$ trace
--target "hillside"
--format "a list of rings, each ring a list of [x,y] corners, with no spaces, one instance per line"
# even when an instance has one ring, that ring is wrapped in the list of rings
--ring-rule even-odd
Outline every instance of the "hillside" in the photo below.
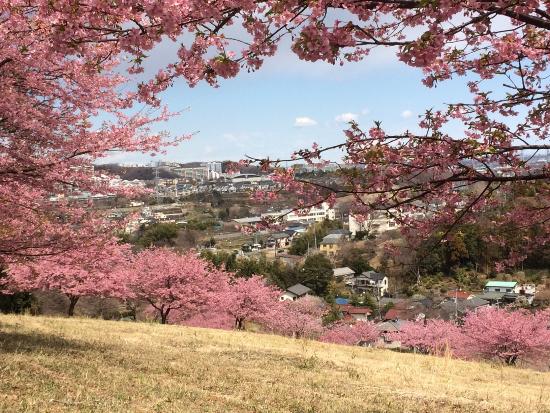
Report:
[[[86,319],[72,319],[0,315],[0,412],[311,412],[550,412],[550,374],[520,369],[380,350],[338,346],[260,334],[186,328],[153,324],[114,322]]]

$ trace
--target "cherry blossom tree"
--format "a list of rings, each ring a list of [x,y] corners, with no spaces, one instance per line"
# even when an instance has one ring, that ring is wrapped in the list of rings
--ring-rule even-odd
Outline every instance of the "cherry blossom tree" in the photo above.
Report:
[[[97,1],[78,4],[37,0],[25,3],[4,0],[0,21],[0,91],[4,98],[0,106],[0,187],[2,228],[7,228],[0,240],[0,252],[4,261],[23,255],[55,253],[75,224],[59,222],[62,214],[47,201],[47,195],[74,189],[106,193],[108,188],[90,177],[89,166],[109,150],[158,150],[162,136],[144,132],[152,119],[163,119],[166,115],[146,116],[134,107],[136,101],[159,106],[159,94],[181,76],[192,86],[204,81],[216,86],[218,79],[234,77],[242,70],[259,70],[264,59],[275,54],[284,36],[292,38],[291,50],[304,60],[342,64],[369,58],[372,49],[390,47],[402,63],[423,71],[425,87],[433,88],[450,79],[462,81],[471,98],[450,100],[450,105],[427,111],[419,120],[418,131],[397,134],[379,124],[365,130],[353,122],[341,144],[323,148],[317,146],[297,152],[293,158],[323,164],[322,155],[331,150],[344,150],[347,167],[342,170],[337,188],[295,177],[293,170],[279,170],[279,179],[287,190],[305,193],[299,207],[333,199],[335,194],[351,194],[355,197],[354,214],[367,216],[374,211],[384,211],[400,223],[408,236],[419,237],[440,229],[442,239],[453,232],[457,222],[474,220],[480,212],[493,211],[494,226],[511,227],[525,236],[525,244],[511,252],[511,263],[521,259],[531,243],[547,243],[549,231],[549,164],[526,162],[541,151],[548,150],[548,76],[550,16],[545,2],[489,1],[440,2],[413,0],[379,1],[229,1],[169,0],[162,3],[112,2]],[[172,62],[149,77],[142,73],[150,51],[164,39],[181,42]],[[509,195],[517,183],[530,186],[537,193],[537,202],[509,202]],[[138,90],[124,90],[124,76],[139,82]],[[279,164],[279,160],[259,160],[265,168]],[[25,231],[19,228],[29,212],[32,216]],[[96,122],[99,113],[107,114],[105,123]]]
[[[166,248],[154,248],[141,251],[133,258],[128,266],[121,271],[121,277],[127,280],[127,284],[132,296],[137,299],[145,301],[151,305],[162,324],[167,323],[171,314],[175,312],[179,321],[187,319],[210,308],[216,301],[217,296],[227,283],[227,274],[210,266],[207,262],[197,257],[193,251],[181,254]]]
[[[464,320],[462,345],[464,353],[469,357],[502,360],[505,364],[513,365],[522,360],[529,360],[534,361],[546,358],[550,355],[550,310],[540,311],[534,314],[524,310],[511,311],[504,308],[490,307],[468,313]]]
[[[379,338],[380,334],[375,324],[369,321],[358,321],[353,324],[350,324],[339,322],[333,324],[327,328],[320,338],[320,341],[337,344],[350,345],[359,345],[372,344]]]
[[[546,358],[550,355],[550,314],[548,310],[531,313],[525,310],[518,310],[514,311],[505,308],[490,307],[467,313],[461,326],[457,326],[454,322],[439,320],[427,320],[427,322],[415,322],[407,323],[399,332],[392,335],[393,339],[399,341],[403,346],[430,354],[442,354],[448,351],[453,355],[460,358],[477,359],[500,360],[507,364],[515,364],[521,360],[535,361]]]
[[[232,278],[226,288],[219,291],[218,298],[218,306],[231,316],[234,322],[234,328],[241,330],[245,329],[245,322],[250,320],[262,323],[266,318],[270,318],[269,314],[280,306],[279,298],[282,292],[274,287],[267,285],[264,279],[259,276],[255,276],[248,278]]]
[[[51,291],[57,291],[67,296],[69,300],[67,315],[73,317],[76,304],[82,296],[104,296],[124,298],[128,295],[127,287],[124,279],[119,278],[119,271],[127,264],[130,253],[129,248],[125,245],[120,245],[113,239],[107,243],[87,248],[85,253],[81,250],[72,250],[52,256],[42,257],[38,260],[28,260],[24,263],[13,264],[9,268],[6,284],[8,291],[27,291],[31,292],[36,290]]]
[[[98,211],[93,211],[88,203],[77,202],[77,197],[84,192],[97,195],[113,194],[132,195],[133,190],[112,184],[109,178],[94,172],[93,163],[113,151],[160,151],[163,147],[164,133],[152,133],[150,125],[167,117],[163,108],[155,112],[134,106],[133,94],[120,92],[126,79],[117,72],[119,63],[116,48],[108,42],[78,42],[80,29],[93,31],[91,20],[86,24],[79,16],[80,12],[65,2],[58,3],[1,1],[0,25],[0,93],[3,97],[0,106],[0,224],[0,265],[4,267],[10,263],[33,257],[41,257],[86,249],[109,242],[114,228]]]
[[[327,309],[327,305],[321,298],[312,296],[306,296],[293,301],[284,300],[272,307],[261,319],[264,326],[270,331],[280,334],[296,338],[316,338],[320,336],[323,331],[322,318]]]
[[[440,320],[421,320],[423,321],[409,322],[404,325],[399,332],[391,334],[391,339],[400,342],[402,346],[418,351],[422,353],[439,355],[448,354],[452,354],[456,356],[463,355],[464,346],[464,342],[460,328],[454,323],[450,321]]]

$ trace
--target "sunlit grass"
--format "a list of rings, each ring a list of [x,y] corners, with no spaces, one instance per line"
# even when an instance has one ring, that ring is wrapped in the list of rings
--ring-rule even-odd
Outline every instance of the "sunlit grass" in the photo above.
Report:
[[[355,347],[345,347],[259,334],[187,328],[154,324],[114,322],[86,319],[71,319],[38,317],[0,316],[0,412],[180,412],[466,412],[550,412],[550,374],[483,363],[473,363],[440,358]]]

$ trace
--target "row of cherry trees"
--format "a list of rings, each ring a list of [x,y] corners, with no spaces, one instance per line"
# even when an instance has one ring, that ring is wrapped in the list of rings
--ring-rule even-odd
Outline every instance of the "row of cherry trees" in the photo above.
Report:
[[[167,248],[146,249],[134,255],[126,244],[111,243],[107,245],[99,245],[87,255],[76,254],[72,251],[24,264],[12,264],[3,288],[13,291],[59,291],[69,298],[68,316],[72,316],[79,298],[85,296],[99,296],[146,302],[149,307],[147,311],[162,323],[174,323],[204,327],[245,329],[249,321],[259,324],[267,331],[292,337],[319,338],[324,341],[345,344],[372,343],[378,336],[373,323],[359,323],[355,325],[339,324],[327,327],[323,326],[322,318],[329,308],[321,298],[307,297],[291,302],[278,300],[282,291],[267,284],[261,276],[253,276],[248,278],[236,277],[233,273],[217,268],[209,262],[200,258],[192,251],[181,254]]]
[[[462,324],[458,325],[451,321],[435,320],[428,320],[424,322],[413,322],[406,324],[400,332],[392,335],[392,339],[400,341],[402,345],[423,353],[440,355],[447,354],[466,359],[480,359],[499,360],[509,365],[513,365],[521,361],[535,362],[549,360],[550,354],[550,310],[531,313],[525,310],[512,311],[494,307],[490,307],[468,313],[465,317]]]
[[[192,251],[181,254],[167,248],[146,249],[134,255],[126,244],[113,244],[99,245],[88,255],[76,254],[72,251],[25,265],[12,265],[4,287],[16,291],[32,291],[36,290],[59,291],[70,299],[68,315],[72,315],[79,298],[83,296],[105,296],[147,303],[151,314],[162,323],[174,323],[192,326],[243,330],[250,322],[259,325],[266,331],[291,337],[317,339],[326,342],[350,345],[369,344],[377,341],[381,334],[372,322],[358,322],[351,324],[340,321],[327,326],[323,326],[323,317],[330,309],[322,299],[308,296],[295,301],[279,301],[281,291],[265,282],[259,275],[245,278],[216,267]],[[521,360],[539,360],[550,355],[550,309],[534,313],[489,307],[466,315],[461,325],[442,320],[431,320],[407,323],[399,333],[391,334],[389,338],[400,341],[403,346],[428,354],[440,354],[449,353],[456,357],[469,358],[498,359],[508,364],[515,364]]]

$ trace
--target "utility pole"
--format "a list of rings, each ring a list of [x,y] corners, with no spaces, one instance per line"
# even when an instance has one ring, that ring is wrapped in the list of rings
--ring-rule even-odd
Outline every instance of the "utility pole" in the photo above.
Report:
[[[316,234],[316,230],[315,228],[314,233],[315,248],[317,251],[317,239]]]
[[[160,195],[159,176],[159,166],[160,162],[157,162],[155,169],[155,191],[156,201],[158,205],[160,202]]]
[[[458,316],[458,288],[455,288],[455,321],[457,320]]]

